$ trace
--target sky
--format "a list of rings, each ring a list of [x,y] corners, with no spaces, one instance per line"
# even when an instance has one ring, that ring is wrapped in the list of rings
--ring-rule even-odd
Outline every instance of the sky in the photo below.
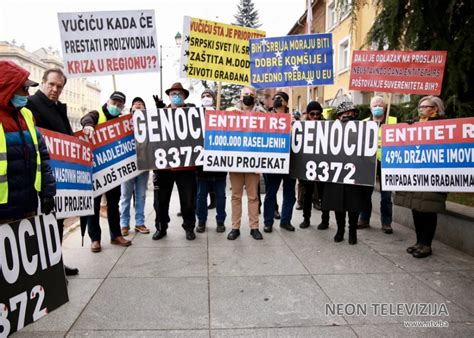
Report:
[[[163,45],[163,91],[171,86],[173,82],[181,81],[188,89],[191,81],[178,77],[178,61],[180,50],[176,45],[174,37],[178,31],[182,32],[183,17],[188,16],[230,24],[235,22],[234,16],[237,12],[237,5],[241,0],[171,0],[167,1],[161,0],[79,0],[2,0],[2,9],[0,13],[0,40],[9,41],[16,40],[17,45],[24,44],[27,51],[32,52],[40,48],[51,46],[62,54],[57,12],[75,12],[154,9],[157,31],[158,44]],[[307,0],[253,0],[255,7],[259,12],[260,30],[266,31],[267,37],[286,35],[304,12]],[[127,96],[129,105],[133,97],[140,96],[144,99],[147,105],[154,105],[152,95],[160,92],[160,77],[159,73],[120,74],[115,76],[117,89],[123,91]],[[102,90],[101,97],[101,102],[105,102],[113,89],[112,76],[103,76],[87,77],[92,81],[98,81]],[[203,88],[198,81],[192,81],[196,91],[187,101],[199,104],[200,100],[199,95]],[[165,94],[165,103],[167,98]]]

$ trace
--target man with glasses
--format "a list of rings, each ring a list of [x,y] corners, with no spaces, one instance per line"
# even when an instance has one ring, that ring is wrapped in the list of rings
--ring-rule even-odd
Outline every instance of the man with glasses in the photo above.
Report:
[[[296,200],[295,191],[296,180],[290,177],[290,174],[266,174],[266,193],[264,203],[264,232],[268,233],[272,232],[276,205],[276,196],[281,183],[283,180],[283,198],[280,227],[288,231],[295,231],[295,227],[291,225],[291,220],[293,211],[293,207]],[[280,91],[273,96],[273,107],[272,112],[289,114],[288,104],[289,98],[287,93]]]
[[[53,68],[45,71],[43,75],[41,85],[34,95],[28,97],[28,102],[26,107],[31,110],[35,118],[36,124],[38,127],[73,136],[73,132],[67,114],[67,105],[59,101],[60,96],[66,84],[67,79],[62,70],[58,68]],[[66,276],[78,275],[79,270],[76,268],[72,268],[65,265],[64,266]],[[64,223],[64,219],[57,219],[61,242],[63,237]]]
[[[259,230],[259,208],[258,189],[260,182],[260,174],[256,173],[241,173],[229,172],[232,192],[231,202],[232,210],[232,229],[227,236],[228,240],[234,240],[240,236],[240,231],[242,212],[242,200],[244,185],[246,190],[248,203],[248,211],[250,231],[251,236],[256,240],[262,240],[263,237]],[[240,99],[234,107],[227,109],[230,111],[257,112],[266,112],[264,108],[257,103],[256,96],[256,92],[254,88],[250,87],[243,87],[241,91]]]

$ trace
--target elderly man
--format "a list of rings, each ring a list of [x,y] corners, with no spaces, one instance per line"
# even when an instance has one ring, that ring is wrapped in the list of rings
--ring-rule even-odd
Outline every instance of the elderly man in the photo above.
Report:
[[[260,174],[256,173],[239,173],[229,172],[232,192],[231,204],[232,208],[232,229],[227,236],[228,240],[234,240],[240,236],[240,231],[242,212],[242,198],[244,185],[246,190],[248,203],[248,211],[250,226],[250,235],[256,240],[262,240],[263,237],[259,230],[259,211],[258,188],[260,181]],[[230,111],[257,112],[265,112],[264,108],[259,105],[256,100],[256,92],[254,88],[248,87],[242,87],[240,98],[235,107],[227,109]]]
[[[266,174],[266,193],[264,203],[264,231],[270,233],[273,227],[276,202],[276,195],[279,189],[281,183],[283,180],[283,198],[280,227],[288,231],[295,231],[295,229],[291,222],[294,204],[296,200],[295,191],[296,180],[290,177],[290,174]],[[273,96],[273,107],[272,112],[289,114],[288,105],[289,97],[287,93],[280,91]]]
[[[59,101],[62,92],[67,81],[67,79],[62,70],[58,68],[53,68],[45,71],[42,78],[40,89],[33,95],[28,98],[27,108],[31,110],[35,118],[36,124],[39,127],[68,135],[74,135],[67,115],[67,105]],[[65,274],[69,276],[78,274],[79,270],[76,268],[72,268],[65,265]],[[63,236],[64,222],[63,218],[57,220],[61,241]]]
[[[98,110],[94,110],[83,116],[80,122],[83,127],[83,133],[91,138],[94,134],[95,126],[120,116],[124,107],[126,101],[126,97],[122,92],[114,91],[107,102]],[[107,211],[108,221],[111,239],[111,244],[126,247],[132,245],[131,241],[124,238],[121,233],[120,224],[119,202],[121,194],[120,185],[105,193],[107,201],[108,207]],[[91,247],[92,252],[101,252],[101,230],[99,222],[100,218],[100,205],[101,195],[94,199],[94,215],[87,216],[88,232],[92,242]]]
[[[184,168],[168,169],[158,170],[154,171],[155,200],[154,205],[156,216],[155,223],[156,231],[153,236],[153,240],[158,240],[167,235],[168,223],[170,222],[169,211],[169,204],[175,181],[178,188],[181,209],[181,213],[183,220],[182,226],[185,231],[187,240],[193,240],[197,237],[194,232],[195,225],[196,183],[196,178],[195,167],[186,167]],[[171,104],[167,107],[174,108],[184,108],[190,106],[184,102],[189,95],[189,91],[184,88],[181,83],[177,82],[164,92],[170,97]]]
[[[381,125],[385,123],[390,124],[397,124],[397,117],[387,116],[386,105],[382,96],[374,96],[371,100],[370,107],[372,115],[364,120],[365,121],[373,120],[379,124],[379,134],[377,155],[377,180],[380,181],[381,171]],[[392,195],[390,191],[383,191],[380,185],[381,202],[380,200],[380,211],[382,231],[387,234],[392,234],[393,232],[391,225],[392,221]],[[369,201],[368,209],[359,214],[358,229],[366,228],[370,226],[370,220],[372,208],[371,198]],[[372,194],[373,188],[370,194]]]

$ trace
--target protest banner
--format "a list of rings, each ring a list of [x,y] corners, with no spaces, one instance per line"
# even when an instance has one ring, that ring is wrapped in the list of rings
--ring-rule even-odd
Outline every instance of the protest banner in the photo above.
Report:
[[[292,177],[306,180],[371,186],[375,184],[376,166],[376,158],[378,135],[378,124],[373,121],[350,121],[343,123],[337,121],[294,121],[292,128],[291,157],[291,171]]]
[[[280,173],[287,174],[289,170],[289,159],[291,118],[290,114],[274,113],[270,114],[264,113],[227,111],[207,111],[206,116],[206,127],[204,147],[204,171],[219,171],[265,173]]]
[[[424,191],[447,192],[474,192],[474,118],[459,118],[461,119],[441,120],[410,124],[382,125],[382,153],[381,172],[382,189],[389,191]]]
[[[113,74],[147,72],[159,72],[155,17],[154,10],[131,10],[129,11],[110,11],[88,12],[58,13],[59,26],[64,63],[64,71],[68,76],[73,77]]]
[[[63,264],[59,232],[56,220],[53,214],[48,214],[21,220],[7,224],[0,224],[0,336],[5,337],[21,329],[25,326],[41,318],[68,301],[68,296]]]
[[[333,63],[332,34],[309,34],[307,35],[292,35],[281,37],[276,37],[250,40],[250,63],[251,85],[256,88],[293,87],[297,86],[320,85],[334,84]]]
[[[108,121],[102,124],[96,125],[94,134],[91,140],[93,147],[93,183],[94,197],[101,195],[128,180],[137,176],[142,172],[138,170],[135,141],[133,135],[133,130],[132,115],[128,114]],[[75,134],[85,141],[90,140],[80,131]]]
[[[92,148],[90,144],[75,137],[39,128],[40,132],[44,138],[50,157],[50,162],[56,181],[55,211],[57,220],[75,216],[84,216],[94,214],[92,176]]]
[[[428,95],[440,95],[447,53],[446,51],[364,51],[360,50],[353,52],[349,89],[360,91],[374,91],[396,93]]]
[[[265,37],[265,32],[258,30],[239,26],[231,25],[185,16],[183,26],[183,34],[184,38],[182,46],[181,61],[181,77],[193,78],[246,85],[250,84],[249,38]]]
[[[151,109],[144,111],[135,111],[133,117],[134,131],[137,149],[138,161],[138,167],[140,170],[149,169],[160,169],[186,167],[198,165],[202,165],[203,157],[204,111],[204,107],[191,107],[189,108],[181,108]]]

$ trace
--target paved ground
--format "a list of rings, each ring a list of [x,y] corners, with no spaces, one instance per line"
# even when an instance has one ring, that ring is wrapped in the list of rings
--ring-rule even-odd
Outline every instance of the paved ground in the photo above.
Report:
[[[332,239],[335,232],[334,217],[331,213],[331,228],[324,231],[315,230],[321,216],[317,210],[313,212],[312,227],[292,233],[277,228],[272,234],[264,234],[264,241],[255,241],[250,237],[248,226],[244,221],[241,237],[234,241],[226,240],[227,233],[216,234],[214,222],[215,210],[210,211],[210,228],[194,241],[186,241],[177,213],[179,209],[177,193],[173,193],[171,208],[172,221],[167,238],[152,242],[151,235],[131,234],[133,245],[127,249],[109,245],[109,235],[103,223],[103,252],[96,254],[89,251],[90,240],[86,238],[86,245],[81,247],[79,229],[68,235],[64,242],[64,259],[67,264],[80,268],[80,275],[69,279],[70,302],[14,335],[31,337],[94,336],[121,337],[140,336],[217,337],[240,336],[279,337],[293,336],[306,337],[354,337],[396,336],[405,337],[474,337],[474,259],[437,241],[433,245],[434,255],[425,259],[415,259],[405,252],[406,247],[413,244],[414,232],[396,223],[393,235],[382,234],[378,217],[374,214],[372,228],[358,231],[359,245],[351,246],[344,242],[335,244]],[[389,307],[418,306],[419,315],[389,315]],[[447,328],[404,328],[404,321],[441,324],[449,323]],[[150,190],[146,208],[147,224],[153,225],[152,193]],[[339,304],[345,315],[327,314],[326,304]],[[429,310],[438,314],[440,309],[447,309],[448,315],[423,316],[423,311]],[[302,212],[295,210],[293,224],[298,225],[302,220]],[[352,304],[358,305],[359,315],[351,315]],[[230,214],[225,225],[230,229]]]

